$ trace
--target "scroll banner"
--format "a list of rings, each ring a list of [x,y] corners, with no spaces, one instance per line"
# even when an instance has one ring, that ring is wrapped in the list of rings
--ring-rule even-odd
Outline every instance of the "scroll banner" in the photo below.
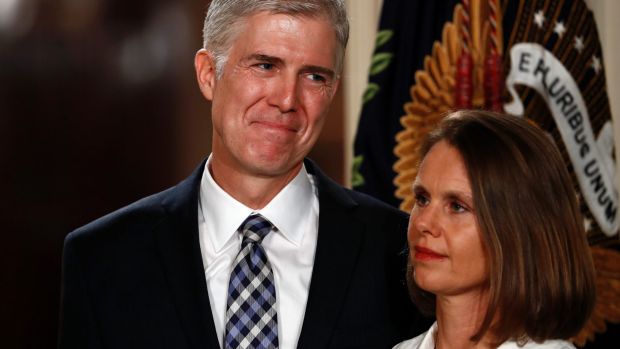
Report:
[[[522,116],[524,111],[523,105],[515,89],[515,85],[525,85],[537,91],[545,101],[555,121],[573,166],[584,199],[602,231],[608,236],[613,236],[618,232],[619,222],[617,214],[618,196],[613,184],[614,164],[610,154],[613,147],[613,134],[610,121],[601,131],[598,142],[594,137],[587,109],[578,86],[571,75],[559,60],[542,46],[534,43],[520,43],[513,46],[510,51],[511,63],[510,73],[506,80],[507,89],[513,98],[511,102],[504,105],[505,111],[511,114]]]

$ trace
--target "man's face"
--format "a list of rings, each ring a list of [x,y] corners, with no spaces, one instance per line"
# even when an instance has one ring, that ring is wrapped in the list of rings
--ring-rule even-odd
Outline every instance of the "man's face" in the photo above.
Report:
[[[230,49],[222,78],[216,79],[212,57],[205,51],[199,51],[196,63],[201,90],[207,99],[212,100],[213,146],[213,161],[231,173],[265,177],[274,177],[286,175],[298,169],[303,159],[311,149],[319,135],[328,109],[339,83],[336,73],[336,58],[339,49],[334,29],[327,20],[261,12],[247,18]],[[218,173],[222,177],[228,173]]]

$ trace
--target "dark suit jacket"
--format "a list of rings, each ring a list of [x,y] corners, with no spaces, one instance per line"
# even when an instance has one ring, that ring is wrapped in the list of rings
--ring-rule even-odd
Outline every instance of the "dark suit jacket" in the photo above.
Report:
[[[60,348],[149,348],[219,348],[211,312],[198,238],[197,213],[200,181],[205,162],[189,178],[172,188],[141,200],[78,229],[67,236],[64,247],[60,339]],[[307,171],[316,175],[320,207],[318,241],[306,310],[298,348],[385,348],[425,330],[429,322],[413,324],[419,318],[408,297],[404,281],[406,257],[402,252],[406,245],[407,215],[365,195],[342,188],[328,178],[310,161],[306,161]]]

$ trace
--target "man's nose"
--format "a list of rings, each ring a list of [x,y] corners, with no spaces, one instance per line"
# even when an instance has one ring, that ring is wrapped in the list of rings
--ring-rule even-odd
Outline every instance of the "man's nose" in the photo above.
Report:
[[[299,84],[297,80],[297,76],[281,76],[277,81],[269,95],[268,103],[273,106],[277,107],[281,113],[294,112],[298,108],[299,96],[298,98],[299,90],[298,92]]]

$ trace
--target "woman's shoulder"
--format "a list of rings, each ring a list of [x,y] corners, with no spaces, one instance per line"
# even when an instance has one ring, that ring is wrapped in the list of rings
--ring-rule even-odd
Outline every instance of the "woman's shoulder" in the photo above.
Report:
[[[393,347],[393,349],[430,349],[434,348],[434,340],[433,335],[437,328],[437,323],[435,322],[428,331],[421,334],[411,339],[402,342]]]
[[[408,340],[401,342],[392,348],[395,349],[416,349],[420,348],[420,345],[424,337],[425,333],[418,336]]]
[[[546,340],[546,341],[539,343],[532,341],[528,341],[524,346],[520,346],[514,341],[509,341],[502,344],[498,349],[576,349],[576,347],[570,342],[563,340]]]

